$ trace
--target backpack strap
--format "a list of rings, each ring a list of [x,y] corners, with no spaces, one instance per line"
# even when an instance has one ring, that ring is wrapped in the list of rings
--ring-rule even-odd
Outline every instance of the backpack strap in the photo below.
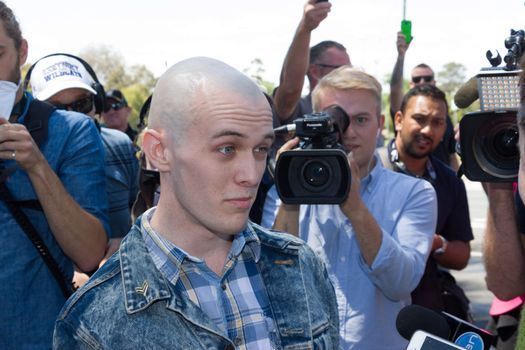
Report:
[[[37,100],[32,100],[30,104],[28,112],[25,118],[25,125],[37,145],[41,147],[46,140],[48,135],[48,125],[49,119],[52,114],[55,110],[55,107],[45,102]]]

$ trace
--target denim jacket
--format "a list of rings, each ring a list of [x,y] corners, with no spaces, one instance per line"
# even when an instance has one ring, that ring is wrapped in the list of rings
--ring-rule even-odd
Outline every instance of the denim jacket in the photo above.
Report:
[[[113,255],[103,267],[94,274],[88,283],[71,297],[63,308],[55,325],[54,342],[55,349],[202,349],[233,349],[237,346],[226,338],[209,317],[164,278],[152,260],[145,245],[137,222],[122,242],[119,252]],[[250,222],[261,241],[261,258],[257,264],[268,294],[276,328],[274,336],[280,349],[338,349],[339,340],[337,306],[334,291],[322,262],[303,241],[289,235],[268,231]]]

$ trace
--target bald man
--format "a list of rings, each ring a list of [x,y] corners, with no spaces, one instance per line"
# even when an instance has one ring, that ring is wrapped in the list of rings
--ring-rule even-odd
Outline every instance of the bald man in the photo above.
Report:
[[[66,304],[57,321],[54,336],[54,349],[87,348],[122,349],[266,349],[298,348],[338,349],[338,319],[335,295],[324,265],[304,243],[290,235],[271,232],[248,221],[248,215],[265,168],[267,152],[274,140],[271,109],[265,97],[250,79],[224,63],[208,58],[192,58],[174,65],[159,80],[153,94],[148,127],[143,140],[143,149],[148,159],[160,173],[161,191],[158,206],[146,211],[123,240],[119,250]]]

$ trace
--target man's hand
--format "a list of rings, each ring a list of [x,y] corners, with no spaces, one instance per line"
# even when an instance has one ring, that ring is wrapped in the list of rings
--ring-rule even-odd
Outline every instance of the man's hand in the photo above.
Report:
[[[411,40],[408,44],[406,41],[406,38],[404,34],[402,32],[398,32],[397,35],[397,40],[396,44],[398,53],[399,56],[403,56],[404,57],[410,45]]]
[[[330,11],[332,5],[328,2],[316,3],[316,0],[308,0],[304,7],[303,17],[301,23],[301,27],[305,30],[312,31],[318,27],[321,22],[325,19]]]
[[[352,153],[347,156],[351,174],[351,186],[347,197],[341,205],[343,212],[353,212],[358,206],[362,204],[360,193],[360,176],[359,167],[357,163],[353,158]]]
[[[0,159],[14,159],[23,170],[29,173],[39,164],[46,161],[44,157],[37,146],[26,127],[22,124],[16,123],[11,123],[0,117]]]

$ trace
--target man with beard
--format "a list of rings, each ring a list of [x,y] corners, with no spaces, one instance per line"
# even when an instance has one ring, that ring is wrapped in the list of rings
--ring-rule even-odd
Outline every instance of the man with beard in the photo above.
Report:
[[[383,155],[383,163],[394,170],[412,176],[424,179],[432,184],[436,192],[438,200],[438,215],[436,231],[434,236],[431,254],[427,262],[425,273],[420,283],[412,294],[412,302],[438,311],[446,311],[464,319],[467,319],[468,300],[451,275],[441,268],[460,270],[467,265],[470,255],[470,242],[473,238],[470,222],[467,198],[464,184],[449,167],[435,157],[432,152],[438,145],[445,132],[448,107],[444,93],[433,85],[426,84],[414,87],[404,96],[400,109],[395,115],[396,137],[388,145]],[[442,296],[442,290],[453,285],[460,297],[456,299]]]
[[[19,25],[12,11],[0,1],[0,112],[0,164],[1,174],[0,221],[0,239],[2,246],[0,257],[0,294],[2,298],[0,317],[0,349],[51,349],[54,322],[69,293],[74,263],[83,271],[91,271],[97,267],[104,254],[107,238],[107,199],[105,191],[104,157],[102,144],[96,127],[92,120],[83,114],[55,110],[47,104],[37,101],[20,87],[20,67],[27,60],[28,43],[22,36]],[[41,244],[29,239],[31,231],[39,236],[47,248],[47,252],[43,253]],[[25,223],[33,226],[34,232],[26,224],[22,230],[23,220],[16,208],[26,217]],[[38,132],[48,134],[41,138],[35,136]]]

